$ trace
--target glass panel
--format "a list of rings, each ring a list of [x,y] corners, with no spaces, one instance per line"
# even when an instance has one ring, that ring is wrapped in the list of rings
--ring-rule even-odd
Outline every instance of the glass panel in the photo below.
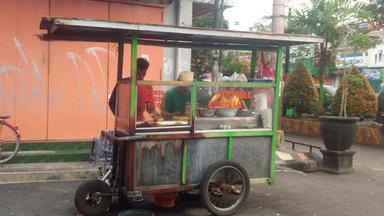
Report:
[[[256,88],[246,87],[197,87],[197,117],[195,123],[196,130],[212,130],[237,129],[272,128],[273,105],[274,97],[274,87],[260,87]]]
[[[254,82],[271,82],[275,80],[276,56],[276,52],[260,51],[256,52],[255,58],[253,59],[252,58],[252,51],[244,50],[224,50],[222,54],[220,66],[220,71],[217,78],[218,82],[236,81],[241,82],[246,80]],[[213,51],[199,49],[195,57],[199,60],[192,63],[192,70],[196,73],[195,77],[200,81],[213,81],[212,77],[214,77],[211,69],[213,65],[213,61],[206,56],[213,58]],[[254,68],[252,68],[252,60],[254,61]],[[206,58],[199,58],[200,56],[204,56]],[[253,74],[251,69],[254,69]]]
[[[131,86],[128,80],[123,80],[118,83],[113,93],[112,93],[110,101],[110,105],[112,110],[116,110],[116,130],[118,130],[124,132],[128,132],[129,130],[129,121],[130,99],[130,90]],[[114,92],[116,94],[116,98],[115,99]]]
[[[146,85],[138,85],[137,104],[137,121],[136,125],[137,129],[142,128],[177,127],[183,126],[185,127],[190,125],[191,99],[191,87],[187,86],[159,85]]]

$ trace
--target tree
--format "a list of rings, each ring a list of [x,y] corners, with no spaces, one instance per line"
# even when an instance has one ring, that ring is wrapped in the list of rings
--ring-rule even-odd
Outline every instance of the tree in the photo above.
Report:
[[[305,59],[309,59],[314,57],[314,45],[312,44],[307,44],[305,45],[300,45],[296,46],[291,49],[290,50],[289,63],[291,64],[295,64],[293,63],[304,61]]]
[[[221,69],[223,73],[224,76],[231,76],[234,72],[241,73],[242,73],[249,76],[250,70],[251,70],[250,65],[250,61],[246,59],[239,59],[239,57],[236,51],[227,51],[223,53],[221,61]]]
[[[377,106],[377,98],[375,93],[373,89],[366,78],[359,69],[354,67],[346,69],[344,76],[343,81],[337,91],[332,104],[332,113],[335,115],[341,115],[353,117],[360,117],[361,119],[368,118],[374,118],[376,114]]]
[[[211,70],[214,63],[214,51],[210,49],[198,48],[194,48],[191,52],[191,70],[196,73],[195,74],[195,78],[199,79],[201,75]],[[212,13],[210,14],[193,19],[193,25],[194,27],[198,27],[213,28],[214,26],[214,17]],[[223,23],[224,29],[228,29],[228,21],[224,19]]]
[[[287,108],[294,108],[299,116],[303,113],[317,113],[319,110],[319,95],[314,83],[314,81],[309,70],[305,66],[301,61],[296,67],[293,72],[289,78],[287,85],[285,85],[283,93],[283,106]]]
[[[370,21],[374,22],[377,26],[379,28],[383,26],[384,24],[384,0],[370,0],[368,5],[367,6],[366,10],[370,13],[371,17],[371,19]]]
[[[193,26],[197,27],[201,27],[212,28],[214,27],[214,18],[213,13],[211,13],[209,14],[195,18],[193,20]],[[227,20],[223,20],[223,28],[228,30],[229,24]]]
[[[199,80],[202,74],[206,73],[207,71],[211,71],[212,67],[214,63],[214,53],[213,51],[209,49],[199,48],[194,48],[192,49],[191,64],[191,70],[195,73],[195,77],[198,81]]]
[[[324,94],[323,83],[324,77],[324,73],[326,65],[334,65],[335,63],[337,50],[342,45],[352,45],[361,49],[367,49],[371,47],[372,43],[365,43],[370,40],[368,36],[357,31],[357,27],[358,23],[364,21],[367,17],[366,13],[362,13],[365,5],[363,3],[352,0],[311,0],[311,4],[304,4],[304,9],[293,9],[292,16],[288,23],[287,30],[288,33],[297,33],[315,35],[324,38],[324,42],[320,44],[318,54],[319,62],[318,60],[320,91],[320,101],[323,102]],[[364,43],[358,44],[362,40]]]
[[[267,25],[264,24],[260,22],[255,22],[252,27],[249,28],[250,31],[259,32],[271,32],[272,30],[272,22],[268,22],[270,23]]]

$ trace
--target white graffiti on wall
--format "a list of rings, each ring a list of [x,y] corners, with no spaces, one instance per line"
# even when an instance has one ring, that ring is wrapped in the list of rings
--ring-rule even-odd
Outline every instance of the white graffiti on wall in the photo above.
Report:
[[[70,58],[75,65],[76,69],[76,74],[79,76],[80,71],[79,70],[78,60],[83,63],[89,76],[91,80],[92,88],[91,93],[95,103],[95,105],[100,105],[100,103],[95,81],[95,79],[91,68],[87,61],[86,61],[78,54],[74,52],[67,52],[67,57]],[[78,79],[79,83],[77,84],[80,84],[80,82]],[[78,78],[79,80],[79,77]]]
[[[28,64],[28,60],[23,50],[23,48],[21,43],[15,36],[14,40],[16,48],[18,49],[23,59],[25,64]]]
[[[0,75],[6,79],[6,85],[8,86],[5,86],[5,84],[1,84],[0,89],[0,93],[1,99],[3,106],[3,110],[0,110],[1,111],[0,114],[5,113],[7,113],[8,109],[7,99],[7,95],[5,94],[6,90],[6,89],[10,89],[9,94],[10,97],[13,98],[15,97],[15,93],[12,89],[11,81],[10,77],[8,73],[14,73],[18,74],[22,71],[21,70],[14,66],[4,62],[0,61]]]
[[[115,57],[115,54],[107,49],[102,47],[90,47],[86,49],[86,52],[94,57],[98,65],[100,76],[102,80],[103,88],[104,89],[106,89],[106,83],[104,73],[104,71],[102,67],[100,59],[97,53],[98,52],[100,52],[111,55],[113,57]]]
[[[41,84],[43,77],[39,66],[35,59],[29,57],[27,50],[24,49],[22,43],[18,38],[14,37],[13,42],[18,51],[24,65],[29,67],[32,69],[25,71],[16,66],[0,60],[0,103],[2,104],[0,107],[0,114],[9,114],[10,112],[8,103],[10,98],[17,99],[22,98],[23,100],[18,102],[24,107],[27,106],[28,102],[39,100],[40,96]],[[102,86],[102,89],[98,91],[94,74],[91,66],[82,56],[75,52],[71,51],[66,52],[66,57],[73,63],[75,75],[77,83],[77,87],[80,88],[81,84],[80,73],[80,66],[84,66],[87,73],[87,77],[89,77],[91,82],[90,91],[94,104],[102,112],[102,107],[100,94],[107,89],[106,79],[100,57],[98,53],[106,54],[114,58],[116,54],[103,47],[87,47],[84,52],[90,55],[95,59],[97,65]],[[14,74],[19,77],[22,83],[17,89],[17,92],[14,91],[14,83],[11,81],[10,74]],[[51,102],[58,101],[58,95],[54,92],[50,92],[50,97],[49,99]],[[32,73],[36,81],[25,79],[24,77],[28,71]],[[31,89],[24,89],[30,85],[26,84],[31,84]],[[32,65],[28,64],[32,61]],[[80,97],[77,99],[81,101]]]
[[[33,60],[33,73],[34,73],[36,78],[40,81],[42,80],[42,77],[41,72],[35,60]]]

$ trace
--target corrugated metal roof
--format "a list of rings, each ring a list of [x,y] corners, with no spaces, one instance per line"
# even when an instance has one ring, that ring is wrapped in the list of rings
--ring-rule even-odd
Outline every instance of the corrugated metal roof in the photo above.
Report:
[[[294,45],[309,43],[318,43],[323,41],[321,38],[309,36],[281,34],[246,32],[226,30],[186,27],[165,26],[163,25],[143,24],[97,20],[49,17],[43,17],[41,21],[40,28],[49,32],[40,36],[42,40],[74,40],[89,41],[112,42],[129,42],[132,35],[138,35],[140,39],[139,43],[151,45],[186,47],[224,48],[243,49],[251,49],[255,47],[272,47]]]

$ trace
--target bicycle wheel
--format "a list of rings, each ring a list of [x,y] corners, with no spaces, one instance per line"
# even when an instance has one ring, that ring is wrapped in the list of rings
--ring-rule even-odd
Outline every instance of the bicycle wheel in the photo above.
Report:
[[[12,159],[17,153],[19,149],[20,144],[19,135],[17,131],[13,128],[7,124],[1,123],[0,124],[0,163],[4,163]]]

